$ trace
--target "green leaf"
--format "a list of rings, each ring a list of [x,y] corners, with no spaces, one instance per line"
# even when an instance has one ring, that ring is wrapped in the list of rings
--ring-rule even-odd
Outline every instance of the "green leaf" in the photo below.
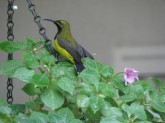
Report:
[[[119,121],[119,120],[107,117],[108,118],[103,118],[100,123],[124,123]]]
[[[74,119],[74,118],[73,114],[69,108],[62,108],[55,113],[49,112],[48,116],[49,118],[49,122],[54,123],[83,123],[78,120]],[[77,121],[79,122],[74,122]]]
[[[147,120],[147,117],[145,112],[144,107],[143,105],[139,105],[139,104],[135,102],[131,104],[130,109],[130,110],[133,114],[134,112],[135,118],[142,120]]]
[[[27,38],[26,42],[27,42],[28,47],[31,51],[33,49],[35,45],[35,41],[32,39],[31,38]]]
[[[22,67],[18,69],[17,69],[14,74],[14,78],[15,77],[27,83],[33,82],[32,81],[32,77],[34,74],[34,70],[27,69],[26,67]]]
[[[119,106],[117,101],[119,101],[114,99],[116,98],[107,97],[106,96],[105,101],[111,104],[111,106],[116,107],[118,107]]]
[[[110,84],[101,82],[100,84],[99,82],[99,88],[100,94],[108,97],[112,97],[116,96],[116,89],[111,85]]]
[[[32,80],[35,86],[38,87],[44,87],[48,86],[49,80],[49,79],[46,74],[40,73],[38,74],[34,74],[32,78]]]
[[[87,83],[80,83],[78,87],[76,89],[79,94],[84,95],[90,96],[94,94],[95,92],[96,94],[96,90],[94,86]]]
[[[123,115],[121,109],[120,109],[116,107],[108,107],[110,106],[106,107],[105,109],[105,106],[103,111],[102,109],[102,112],[105,117],[105,119],[104,117],[101,121],[101,123],[124,123],[120,121],[123,121],[125,119],[126,120],[124,117],[123,119]]]
[[[54,112],[49,112],[48,114],[49,122],[52,123],[60,123],[57,121],[61,120],[56,116],[56,113]]]
[[[50,54],[46,49],[42,49],[38,55],[38,58],[41,59],[42,59],[47,56],[50,56]]]
[[[6,121],[5,122],[3,117],[3,119],[4,120],[0,119],[0,123],[5,123]]]
[[[145,109],[147,110],[145,111],[151,115],[151,120],[157,122],[163,121],[162,120],[160,116],[160,114],[159,114],[156,112],[155,112],[152,110],[151,109],[148,105]]]
[[[82,109],[82,112],[80,112],[80,117],[83,118],[82,121],[84,118],[89,120],[87,121],[90,123],[96,123],[94,122],[98,123],[97,122],[101,120],[99,119],[103,116],[102,115],[100,111],[96,112],[92,112],[94,111],[90,108],[86,108],[88,109]],[[84,110],[84,111],[83,112],[83,110]],[[84,112],[85,112],[85,113],[84,114]],[[85,121],[85,120],[84,119],[84,121]]]
[[[111,82],[113,85],[115,87],[122,91],[123,93],[127,93],[127,89],[125,85],[124,84],[124,80],[123,75],[116,75],[112,77]]]
[[[107,78],[108,77],[112,76],[114,72],[113,68],[109,66],[104,66],[101,70],[100,72],[102,76]]]
[[[151,91],[155,91],[155,87],[153,83],[154,82],[152,82],[148,80],[143,81],[145,80],[140,80],[142,81],[138,81],[136,84],[136,85],[140,85],[144,90],[145,91],[149,91],[147,92]]]
[[[87,68],[81,72],[79,76],[80,77],[81,77],[84,82],[88,84],[94,85],[97,91],[98,91],[99,85],[100,74],[98,72],[91,70],[93,69],[87,69]]]
[[[35,41],[33,39],[29,38],[27,38],[26,42],[27,46],[26,50],[27,48],[27,51],[35,51],[37,47],[38,49],[39,45],[41,47],[43,47],[44,43],[45,42],[41,40]]]
[[[89,104],[94,113],[103,108],[103,107],[105,103],[105,102],[101,97],[97,96],[94,96],[90,97],[90,101],[89,99],[90,103]]]
[[[155,78],[151,78],[153,79],[155,83],[157,88],[158,88],[158,91],[162,91],[165,90],[165,85],[163,81],[159,79]]]
[[[39,39],[39,41],[38,39],[36,43],[35,41],[35,46],[36,48],[40,47],[44,47],[42,46],[46,45],[42,39]],[[49,45],[49,44],[48,43],[48,45]]]
[[[0,45],[0,50],[4,51],[8,53],[15,53],[17,51],[21,50],[26,49],[26,43],[24,42],[15,42],[7,41],[5,42],[1,42]]]
[[[78,95],[77,98],[77,103],[78,107],[85,108],[87,108],[89,105],[89,97],[85,95]]]
[[[36,123],[35,120],[31,119],[24,114],[20,113],[19,113],[17,117],[14,118],[14,123]]]
[[[161,101],[165,103],[165,93],[164,93],[160,95],[160,97]]]
[[[136,118],[134,119],[147,120],[147,117],[143,106],[135,102],[130,105],[132,106],[129,106],[125,104],[122,105],[122,109],[127,113],[128,118],[132,118],[130,117],[133,116]]]
[[[104,117],[108,117],[110,115],[112,115],[108,113],[112,113],[110,111],[110,109],[112,106],[109,102],[105,102],[105,104],[103,108],[101,110],[102,114]]]
[[[55,65],[55,61],[56,63],[57,59],[49,53],[46,49],[42,49],[40,53],[38,54],[38,58],[40,61],[42,63],[49,66],[50,65]]]
[[[63,78],[58,79],[57,84],[59,87],[60,88],[65,91],[71,94],[72,96],[74,91],[74,86],[72,80],[66,77],[61,77]]]
[[[102,112],[105,117],[118,118],[122,118],[122,113],[120,109],[116,107],[112,107],[106,104],[103,109]]]
[[[64,101],[64,98],[58,91],[50,89],[49,91],[48,89],[44,91],[41,93],[41,99],[44,104],[54,110],[55,109],[56,109],[63,105]]]
[[[41,103],[36,101],[28,101],[30,102],[26,102],[25,104],[27,108],[33,110],[33,111],[37,111],[40,110],[41,106]]]
[[[32,118],[35,122],[36,123],[47,123],[48,121],[48,116],[46,114],[39,112],[32,112],[30,118],[31,120]]]
[[[77,78],[76,72],[73,64],[72,64],[68,62],[61,62],[59,63],[52,68],[53,72],[53,74],[54,78],[58,78],[62,76],[68,77],[69,78],[73,80],[76,80]]]
[[[133,95],[122,95],[124,96],[120,96],[119,99],[125,102],[130,102],[136,99],[137,98]]]
[[[39,112],[35,112],[33,111],[30,116],[30,117],[27,116],[23,114],[19,113],[17,117],[14,119],[14,123],[47,123],[48,121],[48,116],[46,114]]]
[[[85,123],[81,121],[82,120],[76,119],[71,120],[69,123]]]
[[[160,112],[161,112],[165,113],[165,103],[163,102],[162,101],[159,95],[155,93],[156,94],[154,94],[150,97],[152,97],[151,104],[151,106],[156,110]]]
[[[29,52],[26,52],[23,57],[23,61],[26,66],[26,67],[31,68],[35,68],[39,66],[39,64],[38,60],[35,55]]]
[[[99,72],[102,68],[103,70],[104,65],[94,60],[87,58],[85,58],[82,60],[85,67],[89,69],[93,69],[91,70],[96,71]]]
[[[136,123],[152,123],[154,122],[146,121],[136,121]]]
[[[7,106],[3,105],[5,106],[0,106],[0,114],[2,114],[9,115],[11,112],[11,108]]]
[[[163,121],[165,121],[165,113],[160,113],[160,115]]]
[[[135,123],[152,123],[154,122],[146,121],[138,121]]]
[[[16,70],[21,67],[21,65],[18,61],[14,60],[10,60],[6,62],[0,67],[0,74],[3,74],[9,77],[13,77],[13,75],[14,75]]]
[[[46,56],[42,58],[43,63],[45,63],[47,65],[55,65],[56,60],[57,61],[54,56],[50,55]]]
[[[40,89],[35,87],[36,86],[32,83],[29,83],[25,85],[22,89],[25,93],[31,96],[33,96],[40,93]]]
[[[121,100],[125,102],[130,102],[136,99],[136,97],[132,95],[124,95],[119,97],[120,99]]]
[[[60,109],[59,111],[57,111],[56,115],[61,118],[63,118],[61,120],[66,123],[69,123],[70,121],[70,120],[74,119],[74,116],[72,112],[69,108],[64,108]]]
[[[26,109],[26,106],[23,104],[14,104],[14,106],[13,104],[11,108],[12,108],[11,114],[14,115],[18,115],[20,113],[25,113]]]
[[[140,85],[132,85],[134,86],[129,86],[129,93],[128,91],[129,95],[135,96],[133,97],[136,99],[146,99],[145,92],[142,86]]]

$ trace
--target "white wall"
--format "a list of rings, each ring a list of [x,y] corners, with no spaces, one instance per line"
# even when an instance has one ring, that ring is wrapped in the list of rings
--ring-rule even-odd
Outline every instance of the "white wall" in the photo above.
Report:
[[[131,47],[142,46],[154,46],[165,45],[165,1],[163,0],[32,0],[36,5],[36,10],[39,15],[43,18],[60,19],[64,19],[69,21],[71,25],[71,29],[74,36],[77,40],[81,44],[88,50],[92,53],[98,54],[94,57],[99,61],[108,65],[117,66],[114,55],[119,55],[115,52],[117,48],[121,48],[127,46]],[[14,28],[15,40],[23,40],[28,37],[36,39],[40,38],[37,25],[33,21],[32,14],[28,11],[26,0],[15,0],[15,4],[18,5],[18,10],[15,11],[14,18],[15,27]],[[3,0],[0,0],[0,41],[6,40],[6,34],[7,30],[6,26],[7,14],[6,16],[7,6],[7,1]],[[14,96],[15,102],[24,102],[25,97],[21,93],[20,89],[23,85],[18,82],[15,82]],[[49,38],[53,39],[56,29],[51,23],[47,22],[43,22],[44,26],[46,27]],[[0,77],[0,97],[6,98],[6,80],[4,77]],[[0,52],[0,65],[6,58],[6,54]],[[18,55],[14,57],[17,59]]]

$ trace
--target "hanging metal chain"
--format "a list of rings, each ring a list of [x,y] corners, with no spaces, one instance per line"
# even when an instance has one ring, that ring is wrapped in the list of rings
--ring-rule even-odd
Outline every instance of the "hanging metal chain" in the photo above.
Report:
[[[8,0],[8,6],[7,15],[8,13],[7,26],[8,29],[7,34],[7,39],[8,41],[12,41],[14,40],[13,29],[14,25],[13,20],[13,16],[14,12],[13,7],[14,0]],[[7,102],[10,104],[14,103],[13,102],[13,97],[12,93],[13,89],[13,80],[12,78],[8,78],[7,83]],[[8,60],[13,60],[13,55],[14,54],[10,53],[8,55]]]
[[[43,38],[45,42],[45,47],[47,50],[49,52],[56,57],[57,57],[57,53],[55,49],[52,47],[51,40],[47,37],[46,32],[46,30],[41,23],[41,17],[36,13],[35,6],[36,5],[32,4],[31,0],[25,0],[27,1],[29,10],[32,14],[34,18],[34,22],[38,25],[39,31],[39,33]]]

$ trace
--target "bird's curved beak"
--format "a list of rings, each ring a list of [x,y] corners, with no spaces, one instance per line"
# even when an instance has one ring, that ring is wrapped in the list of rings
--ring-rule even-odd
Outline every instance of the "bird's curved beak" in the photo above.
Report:
[[[43,19],[43,20],[53,22],[56,26],[60,26],[59,22],[58,21],[58,20],[47,19]]]
[[[49,21],[55,23],[57,21],[50,19],[44,19],[42,20]]]

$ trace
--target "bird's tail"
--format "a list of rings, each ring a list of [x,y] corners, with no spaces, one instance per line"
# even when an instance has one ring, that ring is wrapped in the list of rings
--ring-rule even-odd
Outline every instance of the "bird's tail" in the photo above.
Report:
[[[77,62],[75,62],[76,69],[78,73],[82,72],[83,69],[84,71],[85,67],[81,61]]]

